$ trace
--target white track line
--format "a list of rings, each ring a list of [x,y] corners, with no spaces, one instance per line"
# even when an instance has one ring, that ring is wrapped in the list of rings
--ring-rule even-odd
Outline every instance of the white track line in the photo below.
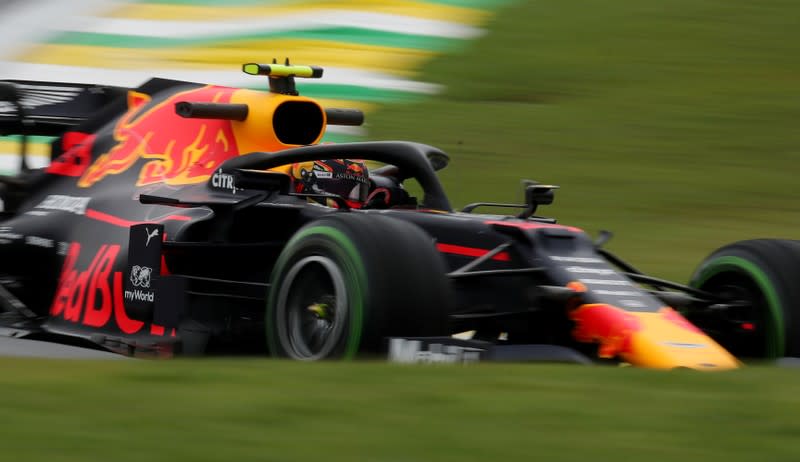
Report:
[[[55,34],[60,33],[60,28],[68,30],[84,28],[97,21],[89,15],[99,15],[110,9],[118,6],[120,2],[105,0],[28,0],[13,3],[3,8],[0,17],[0,31],[2,31],[2,41],[0,41],[0,60],[8,59],[19,54],[22,50]]]
[[[69,31],[87,32],[108,34],[171,38],[204,38],[228,35],[246,35],[254,33],[294,31],[295,30],[310,30],[327,27],[351,27],[399,33],[460,39],[471,39],[479,36],[483,33],[482,29],[455,22],[379,13],[363,12],[355,10],[321,10],[271,17],[258,17],[250,19],[215,21],[187,21],[143,20],[112,18],[104,18],[100,21],[88,21],[75,23],[62,28]]]

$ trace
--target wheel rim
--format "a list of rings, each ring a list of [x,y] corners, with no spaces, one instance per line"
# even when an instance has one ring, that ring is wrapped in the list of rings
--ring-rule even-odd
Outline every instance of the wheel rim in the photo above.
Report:
[[[348,301],[344,276],[338,265],[332,259],[322,256],[310,256],[297,261],[287,273],[280,288],[276,305],[276,319],[278,339],[283,350],[293,359],[308,360],[317,360],[329,357],[340,343],[347,323],[348,311]]]
[[[746,300],[753,302],[753,308],[759,312],[757,318],[764,322],[765,329],[763,342],[764,354],[767,358],[781,357],[784,353],[784,321],[777,292],[764,272],[751,262],[740,257],[724,256],[712,261],[709,265],[703,267],[693,279],[692,286],[711,291],[720,290],[724,291],[728,286],[731,293],[737,293],[736,287],[744,285],[749,288],[738,293]],[[737,284],[729,279],[744,279],[745,284]]]

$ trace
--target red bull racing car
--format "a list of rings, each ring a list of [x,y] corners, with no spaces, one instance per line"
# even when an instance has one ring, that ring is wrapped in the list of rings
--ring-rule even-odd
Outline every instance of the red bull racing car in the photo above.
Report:
[[[323,108],[317,101],[298,95],[295,77],[320,78],[322,68],[287,64],[245,64],[244,72],[268,81],[268,92],[153,78],[138,88],[8,80],[0,83],[0,135],[15,135],[23,148],[20,174],[0,178],[0,336],[88,347],[136,356],[216,354],[261,354],[305,360],[383,355],[400,362],[466,362],[482,360],[601,362],[660,368],[728,369],[738,367],[740,358],[774,358],[800,354],[800,285],[800,243],[786,240],[750,240],[722,247],[703,261],[687,285],[647,276],[602,247],[610,233],[592,239],[582,230],[536,214],[539,207],[551,203],[556,186],[528,182],[522,204],[475,203],[454,211],[435,173],[448,165],[449,156],[435,147],[409,142],[320,143],[328,125],[360,125],[364,114],[352,109]],[[32,135],[53,137],[51,163],[43,169],[26,168],[25,140]],[[484,213],[505,206],[510,215]]]

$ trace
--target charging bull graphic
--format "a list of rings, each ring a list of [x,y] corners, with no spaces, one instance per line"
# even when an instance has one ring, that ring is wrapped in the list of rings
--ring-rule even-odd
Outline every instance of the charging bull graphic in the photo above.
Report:
[[[76,183],[79,187],[88,188],[108,177],[127,171],[140,159],[151,159],[141,167],[136,185],[141,186],[162,182],[173,186],[203,182],[224,160],[239,154],[230,120],[196,119],[183,119],[180,125],[174,124],[176,103],[184,101],[209,101],[217,103],[228,103],[236,89],[214,86],[207,86],[177,93],[160,102],[153,104],[149,95],[132,91],[128,95],[128,112],[117,122],[113,135],[117,144],[94,161]]]

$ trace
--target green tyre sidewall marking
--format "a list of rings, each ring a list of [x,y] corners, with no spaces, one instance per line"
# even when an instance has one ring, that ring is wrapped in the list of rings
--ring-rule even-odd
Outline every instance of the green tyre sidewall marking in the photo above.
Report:
[[[328,249],[336,254],[339,263],[343,265],[347,288],[352,289],[353,293],[348,293],[349,311],[349,333],[343,357],[345,359],[353,359],[358,351],[363,331],[365,286],[367,282],[366,271],[353,241],[339,229],[329,226],[320,225],[301,230],[292,237],[276,263],[270,282],[270,292],[265,323],[268,346],[271,352],[278,351],[277,339],[272,335],[273,313],[270,308],[273,300],[277,295],[278,279],[283,272],[287,263],[294,253],[294,249],[306,239],[316,236],[322,236],[336,244]]]
[[[713,259],[701,267],[697,275],[692,281],[690,285],[694,287],[699,287],[720,272],[731,271],[747,274],[757,285],[764,295],[767,302],[767,307],[771,315],[768,319],[772,322],[768,326],[767,355],[773,357],[780,357],[784,355],[785,347],[785,334],[784,317],[777,291],[775,289],[769,277],[755,264],[743,258],[734,256],[724,256]]]

